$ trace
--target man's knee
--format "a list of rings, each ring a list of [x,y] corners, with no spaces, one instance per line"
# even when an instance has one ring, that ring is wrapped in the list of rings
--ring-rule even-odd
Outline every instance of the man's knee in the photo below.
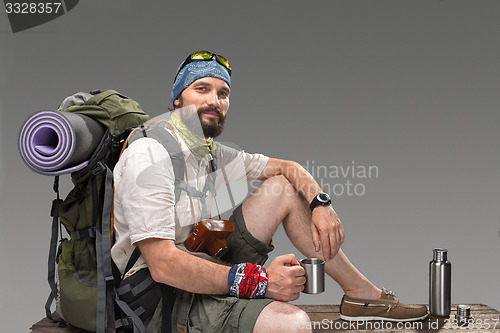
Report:
[[[306,312],[295,306],[287,303],[279,302],[273,302],[264,308],[258,318],[254,328],[254,333],[265,332],[310,332],[310,319]]]
[[[306,328],[310,327],[310,319],[307,313],[301,309],[297,308],[296,307],[296,311],[295,311],[289,316],[289,320],[287,320],[288,325],[293,331],[293,329],[297,329],[301,332],[307,331]]]
[[[273,176],[265,180],[259,187],[256,194],[258,194],[270,197],[270,196],[283,198],[285,196],[291,197],[297,195],[297,192],[293,186],[286,177],[282,175]]]

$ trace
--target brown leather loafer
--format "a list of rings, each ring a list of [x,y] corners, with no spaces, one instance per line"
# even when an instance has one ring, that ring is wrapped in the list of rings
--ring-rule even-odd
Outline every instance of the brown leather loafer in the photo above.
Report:
[[[344,295],[340,306],[340,315],[341,319],[351,321],[364,321],[379,320],[400,322],[421,320],[427,317],[427,307],[424,305],[408,305],[404,304],[390,291],[388,291],[384,288],[379,299],[371,300],[352,298]]]

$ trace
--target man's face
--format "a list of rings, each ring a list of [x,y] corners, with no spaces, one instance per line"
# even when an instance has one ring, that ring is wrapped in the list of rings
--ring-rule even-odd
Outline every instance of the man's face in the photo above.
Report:
[[[230,89],[226,82],[220,79],[211,77],[205,77],[197,80],[187,87],[174,102],[175,108],[178,108],[193,105],[197,111],[199,121],[201,124],[205,137],[216,137],[221,134],[226,116],[229,106],[229,101]],[[185,123],[190,120],[182,119]]]

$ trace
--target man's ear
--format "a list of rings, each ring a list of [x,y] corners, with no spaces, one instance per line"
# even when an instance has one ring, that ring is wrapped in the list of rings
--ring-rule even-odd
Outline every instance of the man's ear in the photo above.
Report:
[[[174,107],[179,107],[180,105],[180,97],[177,97],[174,101]]]

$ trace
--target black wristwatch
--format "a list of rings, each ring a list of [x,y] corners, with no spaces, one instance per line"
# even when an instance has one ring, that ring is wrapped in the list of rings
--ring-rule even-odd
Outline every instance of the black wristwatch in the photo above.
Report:
[[[310,207],[311,211],[314,210],[315,207],[322,205],[323,206],[327,206],[332,204],[330,196],[326,193],[322,192],[323,193],[320,193],[314,198],[310,204]]]

